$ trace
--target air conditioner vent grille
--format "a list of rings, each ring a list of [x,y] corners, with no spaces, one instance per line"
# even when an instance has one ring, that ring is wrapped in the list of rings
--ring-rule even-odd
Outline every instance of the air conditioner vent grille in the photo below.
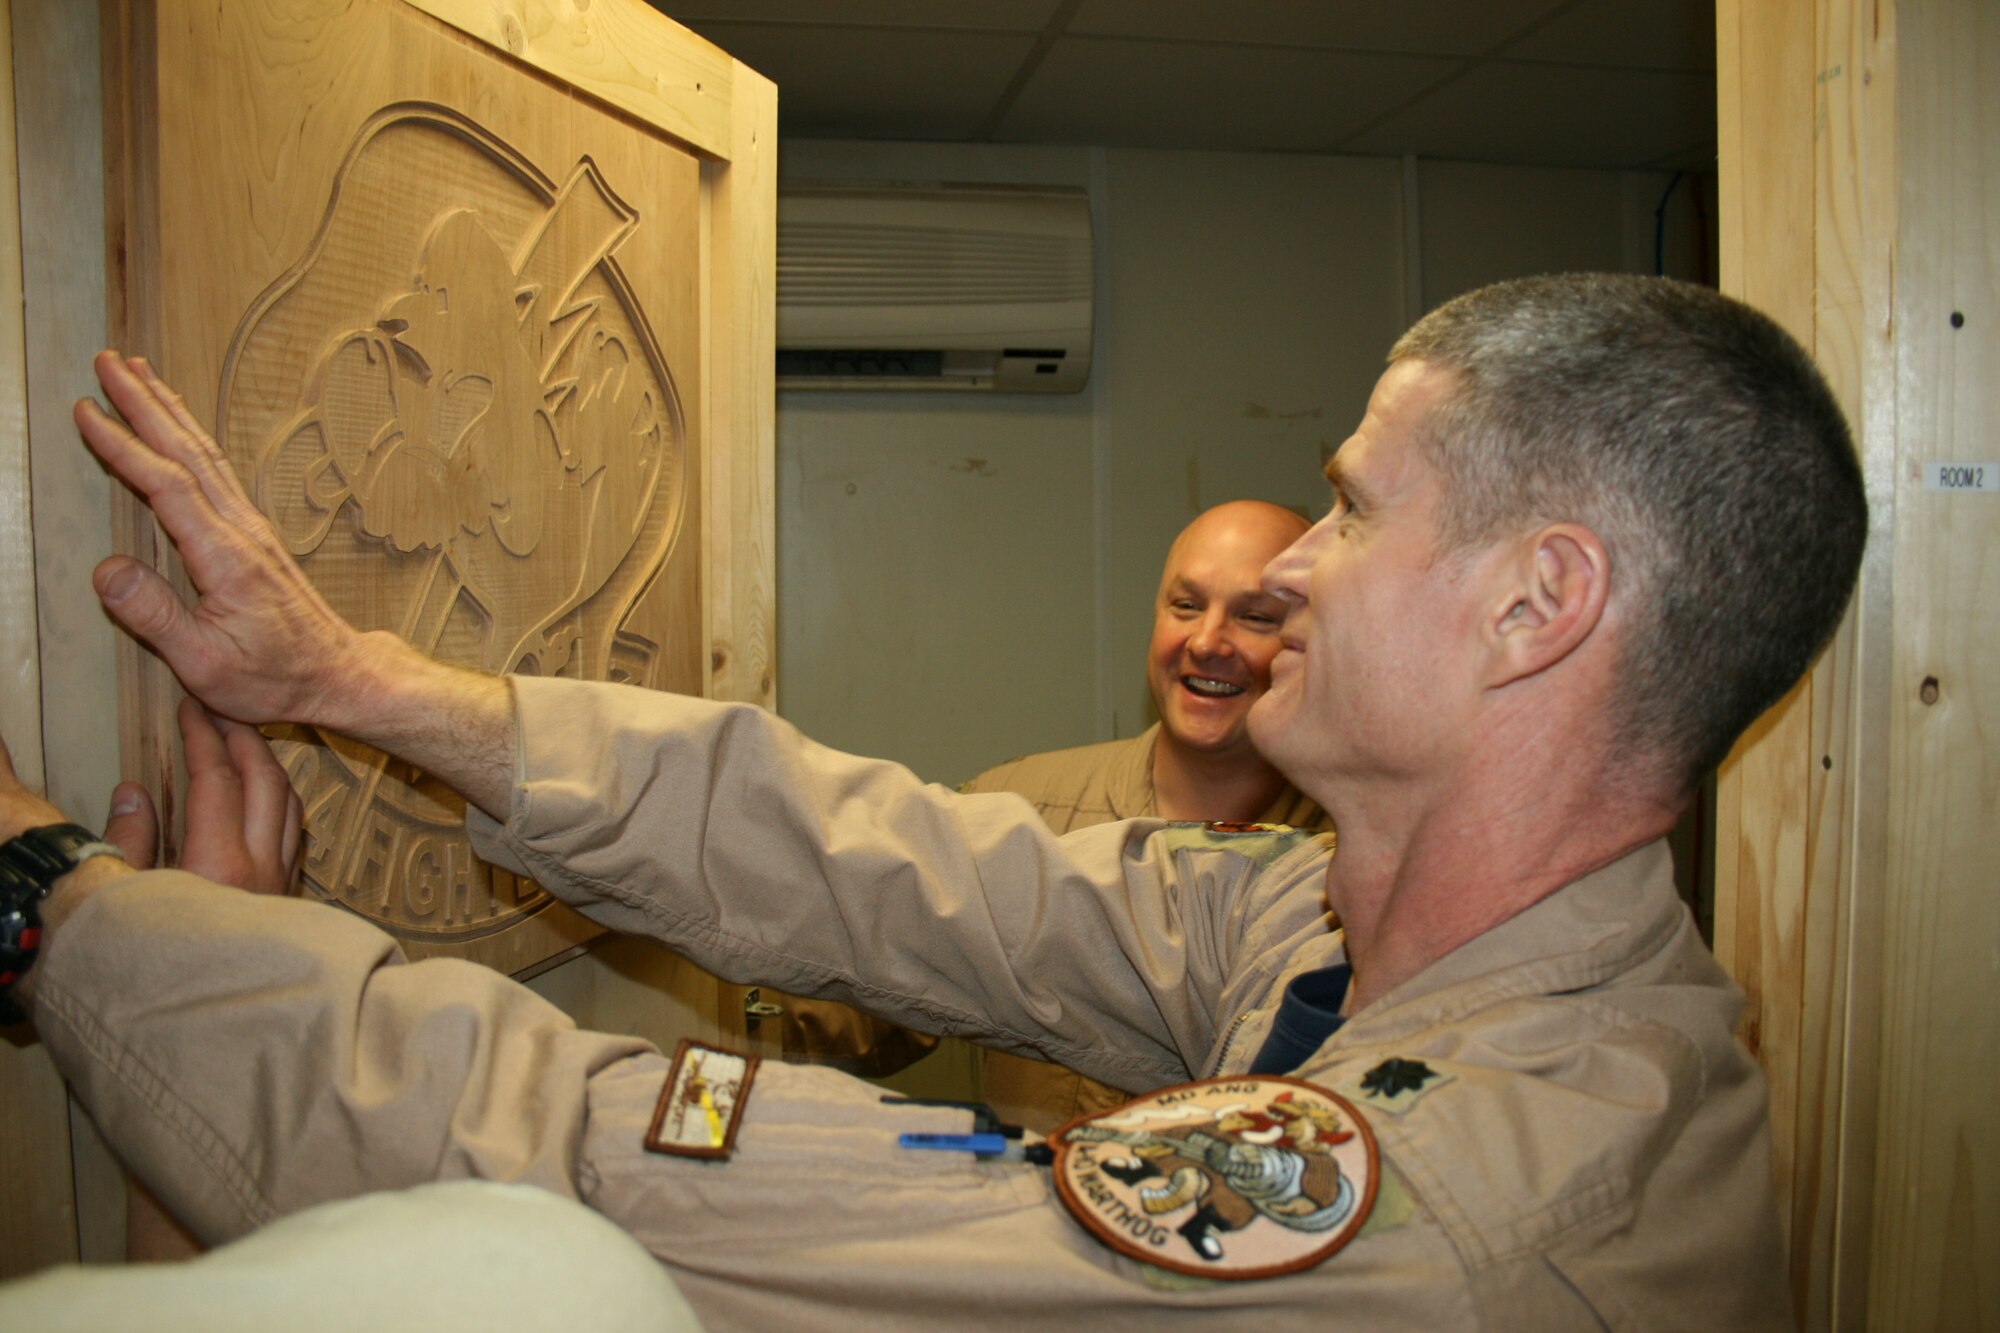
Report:
[[[817,222],[780,227],[777,250],[778,302],[784,306],[883,306],[1041,303],[1088,300],[1092,281],[1089,238],[953,228]]]
[[[1093,280],[1090,212],[1085,191],[1068,187],[920,182],[780,182],[776,232],[777,385],[786,390],[837,391],[862,389],[1010,393],[1072,393],[1085,387],[1091,360]]]

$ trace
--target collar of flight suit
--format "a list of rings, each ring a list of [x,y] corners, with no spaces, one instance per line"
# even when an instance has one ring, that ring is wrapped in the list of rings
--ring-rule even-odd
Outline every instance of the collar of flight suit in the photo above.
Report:
[[[1626,972],[1634,960],[1658,950],[1684,923],[1687,910],[1674,889],[1668,845],[1661,839],[1645,845],[1558,890],[1445,955],[1350,1019],[1348,1031],[1352,1040],[1380,1041],[1427,1029],[1513,998],[1580,991]]]
[[[1157,721],[1130,742],[1106,765],[1103,775],[1106,801],[1115,820],[1159,816],[1152,776],[1152,765],[1162,726]],[[1319,806],[1287,781],[1270,804],[1253,822],[1322,830],[1328,823]]]
[[[1687,949],[1692,920],[1674,890],[1669,853],[1663,842],[1648,845],[1567,886],[1455,951],[1351,1018],[1297,1074],[1363,1102],[1385,1152],[1445,1229],[1471,1268],[1533,1254],[1568,1233],[1614,1225],[1629,1212],[1650,1173],[1703,1098],[1715,1053],[1684,1028],[1639,1015],[1611,998],[1580,994],[1635,970],[1666,950]],[[1389,1060],[1418,1061],[1441,1077],[1393,1112],[1367,1100],[1362,1085],[1369,1072]],[[1722,980],[1719,967],[1705,979],[1688,962],[1668,984],[1705,989]],[[1726,1043],[1729,1023],[1719,1022],[1715,1036]]]
[[[1115,819],[1154,817],[1158,814],[1152,777],[1152,761],[1161,726],[1156,722],[1120,750],[1104,770],[1105,797]]]

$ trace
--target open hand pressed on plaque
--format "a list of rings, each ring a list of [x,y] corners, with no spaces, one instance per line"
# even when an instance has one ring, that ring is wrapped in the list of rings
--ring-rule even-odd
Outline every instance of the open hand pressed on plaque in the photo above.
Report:
[[[221,714],[246,722],[329,720],[335,691],[355,675],[347,667],[365,636],[340,617],[314,588],[238,481],[220,447],[145,361],[105,351],[94,360],[98,379],[121,421],[87,398],[76,404],[75,421],[92,451],[149,505],[178,550],[197,597],[189,607],[162,575],[128,556],[113,556],[98,564],[93,583],[111,618],[158,653],[188,690]]]

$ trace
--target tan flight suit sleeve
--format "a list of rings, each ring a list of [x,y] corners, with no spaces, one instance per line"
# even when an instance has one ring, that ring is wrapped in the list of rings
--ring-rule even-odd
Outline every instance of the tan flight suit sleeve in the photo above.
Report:
[[[362,919],[317,902],[255,896],[165,870],[124,878],[89,897],[56,934],[37,969],[36,1019],[41,1038],[118,1155],[206,1244],[224,1241],[317,1202],[438,1179],[476,1177],[535,1184],[572,1197],[586,1116],[581,1092],[593,1074],[649,1046],[635,1038],[580,1031],[556,1008],[497,972],[453,959],[406,963],[392,940]]]
[[[322,904],[254,897],[164,871],[130,878],[92,897],[66,924],[43,960],[36,1017],[53,1054],[118,1153],[211,1243],[328,1199],[462,1175],[522,1181],[583,1199],[658,1255],[708,1330],[924,1330],[947,1326],[1118,1330],[1217,1326],[1217,1316],[1291,1326],[1334,1310],[1354,1327],[1471,1327],[1472,1291],[1444,1233],[1404,1198],[1332,1262],[1290,1277],[1233,1284],[1171,1282],[1098,1244],[1061,1209],[1043,1168],[899,1148],[899,1131],[962,1132],[971,1118],[960,1110],[882,1105],[879,1089],[827,1068],[765,1064],[752,1087],[734,1158],[721,1164],[648,1153],[641,1140],[665,1079],[667,1059],[629,1039],[581,1032],[530,992],[483,967],[437,960],[409,965],[373,926]],[[1585,1327],[1515,1301],[1529,1328]],[[440,1263],[448,1263],[454,1237],[438,1236]],[[1535,1300],[1561,1294],[1544,1280]]]
[[[893,1022],[1016,1050],[1037,1050],[1114,1085],[1153,1087],[1185,1079],[1214,1038],[1215,1007],[1250,911],[1247,865],[1224,857],[1187,869],[1143,844],[1153,822],[1107,825],[1056,838],[1026,801],[1008,794],[964,796],[919,781],[901,766],[827,751],[761,710],[639,690],[519,677],[519,782],[512,816],[503,828],[475,812],[467,821],[480,855],[522,873],[612,929],[656,937],[718,976],[852,1003]]]

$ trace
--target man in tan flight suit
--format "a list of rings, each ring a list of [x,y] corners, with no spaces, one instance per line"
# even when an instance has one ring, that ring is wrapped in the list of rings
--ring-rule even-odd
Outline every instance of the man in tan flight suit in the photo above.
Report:
[[[140,366],[101,356],[99,377],[130,428],[89,404],[77,416],[91,447],[149,502],[184,558],[197,602],[128,558],[98,567],[98,594],[212,709],[245,722],[295,718],[380,745],[459,788],[478,849],[613,928],[656,936],[710,969],[861,1005],[889,1021],[1055,1057],[1115,1086],[1218,1079],[1175,1100],[1255,1089],[1254,1124],[1310,1104],[1338,1131],[1346,1202],[1285,1192],[1294,1140],[1241,1141],[1194,1183],[1256,1205],[1271,1237],[1335,1222],[1345,1229],[1296,1262],[1257,1267],[1249,1231],[1107,1220],[1114,1160],[1081,1181],[1029,1162],[904,1148],[901,1134],[965,1131],[972,1118],[951,1108],[883,1106],[873,1086],[831,1070],[766,1063],[746,1095],[726,1162],[649,1151],[650,1123],[674,1091],[668,1059],[633,1038],[586,1032],[506,977],[446,960],[407,964],[388,936],[331,906],[232,892],[180,871],[137,871],[106,854],[40,871],[40,955],[24,936],[10,988],[115,1151],[198,1237],[213,1245],[328,1199],[463,1175],[537,1184],[590,1203],[658,1256],[708,1328],[927,1329],[948,1321],[1057,1329],[1302,1325],[1309,1319],[1366,1328],[1789,1329],[1762,1075],[1732,1034],[1742,997],[1709,955],[1675,889],[1663,836],[1736,737],[1810,666],[1850,598],[1868,526],[1862,473],[1837,405],[1805,353],[1767,318],[1710,291],[1661,279],[1576,275],[1499,284],[1443,305],[1399,340],[1361,423],[1327,465],[1334,507],[1262,575],[1287,610],[1270,686],[1251,716],[1258,747],[1339,826],[1339,855],[1322,836],[1137,820],[1054,835],[1018,796],[939,792],[894,766],[829,752],[758,709],[579,681],[477,676],[341,622],[314,592],[187,408]],[[0,853],[45,839],[60,814],[0,773]],[[1099,1120],[1090,1143],[1154,1132]]]

